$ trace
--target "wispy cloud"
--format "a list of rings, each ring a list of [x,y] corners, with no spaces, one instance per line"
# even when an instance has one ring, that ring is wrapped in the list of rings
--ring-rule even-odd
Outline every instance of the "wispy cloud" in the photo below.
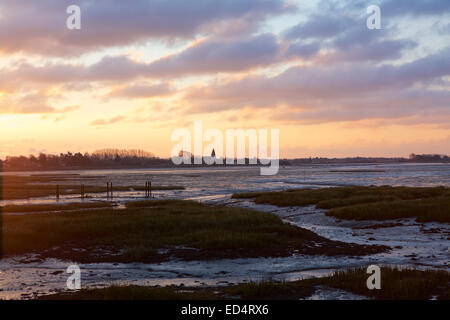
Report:
[[[126,118],[123,116],[117,116],[112,118],[106,119],[98,119],[93,121],[89,123],[89,125],[94,126],[103,126],[113,124],[124,120]]]

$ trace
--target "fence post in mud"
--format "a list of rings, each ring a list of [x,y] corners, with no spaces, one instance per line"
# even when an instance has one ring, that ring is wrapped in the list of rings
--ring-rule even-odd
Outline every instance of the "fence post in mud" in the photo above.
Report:
[[[112,200],[113,196],[113,191],[112,182],[107,182],[107,199],[111,198]]]
[[[56,198],[58,201],[60,196],[59,185],[56,185]]]
[[[145,197],[147,198],[151,197],[151,183],[150,181],[146,181],[145,186]]]
[[[80,189],[80,194],[82,199],[84,199],[84,186],[85,185],[81,184]]]

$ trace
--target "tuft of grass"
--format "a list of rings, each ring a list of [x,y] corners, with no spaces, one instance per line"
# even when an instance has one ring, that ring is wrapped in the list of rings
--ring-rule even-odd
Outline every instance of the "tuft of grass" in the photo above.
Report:
[[[233,194],[232,198],[252,198],[256,203],[283,206],[301,206],[314,205],[321,209],[332,209],[326,214],[342,219],[365,220],[373,219],[380,220],[415,217],[420,221],[427,221],[450,222],[450,189],[445,187],[422,187],[362,186],[343,187],[314,189],[297,189],[275,192],[262,192]]]
[[[384,251],[388,248],[381,246],[366,246],[332,241],[319,236],[310,231],[284,223],[280,218],[270,213],[241,208],[206,205],[191,201],[173,200],[158,200],[145,202],[145,207],[138,207],[142,202],[128,203],[126,209],[114,209],[83,210],[71,212],[43,213],[36,215],[19,216],[3,215],[3,250],[5,255],[14,255],[35,252],[43,256],[60,258],[83,262],[130,262],[134,261],[147,262],[163,261],[175,257],[187,260],[200,259],[275,256],[286,256],[294,253],[340,255],[344,254],[361,255]]]

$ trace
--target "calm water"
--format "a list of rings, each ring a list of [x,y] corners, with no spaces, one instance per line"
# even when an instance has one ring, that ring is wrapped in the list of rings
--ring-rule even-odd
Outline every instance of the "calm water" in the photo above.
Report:
[[[153,185],[179,185],[184,186],[186,190],[162,191],[156,191],[152,194],[157,198],[174,198],[193,199],[204,201],[219,202],[229,198],[230,194],[237,192],[271,190],[295,188],[341,186],[350,185],[435,186],[439,185],[450,186],[450,164],[380,164],[366,165],[356,164],[354,165],[310,165],[280,168],[279,173],[273,176],[261,176],[259,168],[237,167],[148,169],[101,170],[55,171],[41,172],[39,173],[66,174],[72,174],[76,173],[85,176],[104,176],[104,178],[94,179],[85,179],[84,184],[105,186],[107,181],[111,181],[114,186],[139,185],[144,186],[146,181],[152,181]],[[114,192],[115,200],[122,201],[137,199],[144,197],[144,191],[138,192],[132,190],[124,192]],[[26,201],[31,203],[55,201],[53,196]],[[74,201],[79,200],[79,196],[65,196],[59,201]],[[106,194],[91,194],[94,200],[102,200]],[[7,203],[20,203],[25,201],[1,201],[0,205]],[[30,173],[22,172],[20,173],[3,173],[10,174],[30,175]],[[71,180],[59,183],[74,184]]]

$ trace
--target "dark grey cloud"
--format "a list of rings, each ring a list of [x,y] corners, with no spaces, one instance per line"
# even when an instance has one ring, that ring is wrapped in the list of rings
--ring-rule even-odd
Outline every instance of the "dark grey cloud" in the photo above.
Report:
[[[293,57],[298,57],[308,59],[315,56],[320,50],[321,46],[319,42],[312,42],[310,43],[291,43],[288,48],[286,53],[286,57],[288,58]]]
[[[107,96],[111,97],[132,98],[148,98],[160,96],[166,96],[175,93],[175,91],[170,85],[166,83],[160,84],[135,84],[127,86],[114,90]]]
[[[199,32],[207,33],[214,29],[214,25],[226,21],[230,23],[245,19],[259,22],[268,16],[278,14],[287,10],[284,0],[195,0],[191,1],[179,0],[135,0],[131,2],[119,0],[42,0],[38,1],[16,0],[3,0],[0,4],[0,10],[3,14],[0,20],[0,39],[2,39],[0,50],[4,52],[15,52],[19,51],[49,55],[76,55],[96,49],[114,46],[120,46],[155,39],[193,38]],[[82,20],[81,30],[67,30],[66,25],[67,14],[65,9],[72,4],[81,6]],[[259,19],[251,20],[255,16]]]
[[[450,1],[446,0],[386,0],[381,3],[380,7],[383,15],[390,16],[401,16],[412,15],[417,16],[450,14]]]
[[[390,39],[397,30],[394,25],[382,30],[371,30],[366,27],[365,17],[361,15],[345,15],[345,9],[337,9],[333,7],[330,10],[329,14],[313,15],[308,20],[288,29],[284,32],[285,38],[289,41],[297,41],[292,43],[288,51],[288,56],[295,55],[296,51],[301,56],[311,58],[322,49],[335,51],[334,55],[330,60],[334,62],[376,61],[380,62],[384,60],[400,58],[404,50],[414,48],[417,44],[415,41],[407,39]]]
[[[201,74],[219,72],[225,72],[240,71],[259,66],[264,66],[276,62],[280,53],[280,47],[275,36],[271,34],[263,34],[254,37],[233,39],[229,41],[218,39],[207,40],[189,48],[178,54],[166,57],[152,63],[148,67],[148,74],[154,76],[174,76],[188,74]]]
[[[375,1],[371,0],[348,0],[344,1],[340,0],[323,0],[318,4],[317,9],[327,13],[343,12],[360,14],[365,13],[366,8],[371,5],[378,5],[381,10],[382,16],[391,18],[398,17],[425,16],[438,16],[450,13],[450,2],[446,0],[379,0]]]
[[[345,32],[350,28],[354,27],[355,23],[355,20],[349,17],[336,15],[334,12],[329,12],[329,14],[313,15],[309,17],[307,21],[298,24],[290,28],[284,32],[285,38],[289,40],[304,39],[316,38],[323,39],[331,38]]]

